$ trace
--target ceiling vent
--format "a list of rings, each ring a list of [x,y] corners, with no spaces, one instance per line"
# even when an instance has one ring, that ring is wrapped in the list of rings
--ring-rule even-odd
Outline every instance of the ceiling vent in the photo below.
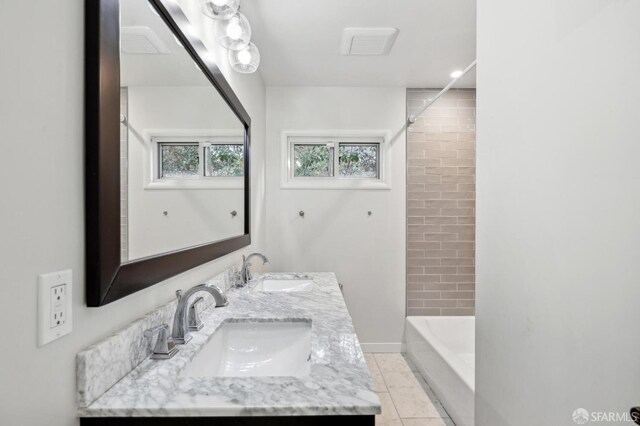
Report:
[[[395,28],[346,28],[343,32],[341,51],[342,55],[387,55],[390,51],[395,41],[399,31]]]
[[[167,54],[171,53],[166,45],[154,31],[147,27],[139,26],[134,27],[121,27],[121,49],[124,53],[131,54]]]

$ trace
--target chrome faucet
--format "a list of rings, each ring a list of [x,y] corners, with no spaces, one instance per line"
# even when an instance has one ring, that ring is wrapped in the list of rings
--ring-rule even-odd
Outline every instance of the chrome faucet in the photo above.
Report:
[[[171,337],[169,337],[169,326],[166,324],[162,324],[151,328],[144,331],[144,336],[151,339],[156,332],[158,336],[150,359],[171,359],[179,350],[175,345],[175,343]]]
[[[253,253],[245,257],[243,254],[243,262],[241,270],[240,285],[243,286],[247,284],[248,282],[252,280],[252,276],[251,272],[249,268],[252,264],[248,261],[253,257],[260,257],[265,265],[266,264],[270,263],[267,257],[260,253]]]
[[[228,301],[221,289],[214,285],[199,284],[195,286],[183,293],[179,289],[176,293],[178,297],[177,309],[174,318],[172,333],[173,341],[177,344],[186,344],[191,338],[189,331],[188,312],[190,307],[188,303],[190,297],[197,292],[204,291],[212,295],[215,301],[215,307],[222,307],[228,305]],[[198,298],[192,305],[194,305],[200,301]]]

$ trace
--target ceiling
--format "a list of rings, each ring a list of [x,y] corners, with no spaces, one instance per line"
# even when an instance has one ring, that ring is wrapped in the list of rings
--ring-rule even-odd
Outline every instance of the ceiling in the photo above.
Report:
[[[261,57],[260,72],[267,86],[399,86],[415,88],[439,88],[449,83],[451,71],[464,68],[475,59],[476,33],[476,0],[242,0],[241,10],[248,18],[252,26],[253,40],[260,49]],[[389,56],[344,56],[340,54],[342,32],[345,27],[396,27],[400,32]],[[470,73],[455,87],[475,87],[475,73]]]
[[[210,83],[202,72],[196,65],[187,51],[179,44],[171,31],[159,15],[155,13],[148,2],[135,0],[121,0],[121,25],[122,29],[144,27],[156,36],[166,50],[165,54],[132,54],[121,51],[121,86],[204,86],[211,87]]]

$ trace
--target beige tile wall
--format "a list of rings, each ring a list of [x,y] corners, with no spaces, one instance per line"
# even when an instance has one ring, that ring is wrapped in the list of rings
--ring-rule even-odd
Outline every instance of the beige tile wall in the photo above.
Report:
[[[407,129],[407,213],[407,315],[473,315],[475,303],[475,103],[476,95],[475,90],[457,89],[449,92],[437,101]],[[415,115],[439,90],[412,90],[407,91],[407,115]]]

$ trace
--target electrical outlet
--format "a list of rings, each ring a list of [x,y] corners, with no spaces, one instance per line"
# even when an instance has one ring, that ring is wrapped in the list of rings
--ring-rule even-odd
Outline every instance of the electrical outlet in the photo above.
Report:
[[[66,301],[66,284],[62,284],[57,286],[50,289],[50,301],[51,305],[50,314],[50,328],[54,328],[59,326],[64,325],[65,321]]]
[[[66,270],[57,272],[40,275],[38,281],[38,345],[42,346],[71,332],[72,328],[72,317],[71,313],[72,305],[72,270]]]

